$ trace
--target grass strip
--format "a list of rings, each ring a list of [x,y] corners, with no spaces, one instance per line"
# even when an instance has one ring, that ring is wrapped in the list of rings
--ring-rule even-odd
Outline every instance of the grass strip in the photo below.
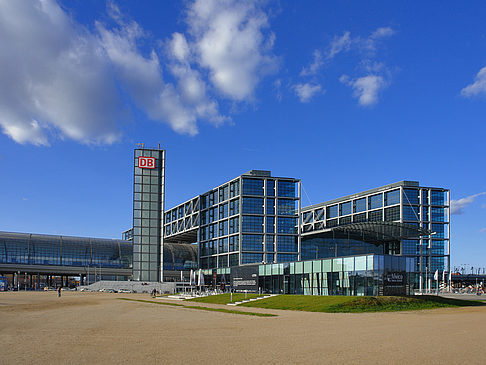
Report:
[[[462,300],[435,296],[422,296],[396,297],[390,296],[370,297],[332,296],[315,296],[293,295],[280,295],[274,297],[257,301],[241,304],[239,306],[264,308],[269,309],[295,310],[312,312],[343,313],[383,312],[419,310],[450,307],[481,306],[486,304],[475,301]]]
[[[207,303],[216,304],[228,304],[228,303],[241,301],[247,299],[251,299],[261,297],[265,295],[253,294],[247,294],[245,299],[245,293],[233,293],[232,297],[233,301],[231,301],[231,293],[224,293],[226,294],[212,295],[188,299],[184,301],[195,302]]]
[[[216,308],[197,306],[183,305],[183,304],[154,301],[138,299],[124,298],[116,298],[121,300],[141,302],[146,303],[150,303],[162,305],[182,307],[184,308],[200,310],[208,311],[221,312],[225,313],[245,315],[263,317],[276,317],[277,315],[267,313],[247,312],[235,310],[226,309],[222,308]]]

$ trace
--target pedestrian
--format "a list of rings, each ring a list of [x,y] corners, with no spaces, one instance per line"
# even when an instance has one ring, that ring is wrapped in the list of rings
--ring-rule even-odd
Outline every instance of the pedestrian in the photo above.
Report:
[[[61,286],[59,286],[57,290],[58,292],[58,297],[61,297]]]
[[[156,289],[154,288],[152,292],[152,297],[155,298],[156,297],[156,293],[157,293]]]

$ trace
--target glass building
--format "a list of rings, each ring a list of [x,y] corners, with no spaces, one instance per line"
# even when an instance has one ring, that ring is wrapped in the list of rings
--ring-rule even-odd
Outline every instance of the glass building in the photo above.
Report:
[[[80,284],[88,284],[98,280],[127,280],[132,277],[133,241],[110,239],[46,235],[22,233],[0,232],[0,276],[8,276],[10,286],[15,286],[19,275],[28,277],[28,280],[21,281],[23,287],[26,282],[29,288],[39,288],[41,283],[51,286],[52,277],[65,278],[74,276],[80,278]],[[197,264],[197,247],[193,245],[168,243],[164,245],[163,255],[164,259],[163,266],[168,276],[173,281],[180,277],[180,271],[196,268]]]
[[[369,253],[384,254],[410,257],[414,259],[419,289],[432,287],[436,284],[431,279],[436,270],[449,272],[450,266],[450,198],[449,190],[442,188],[421,187],[417,181],[402,181],[396,183],[303,208],[302,213],[302,258],[306,259]]]
[[[252,170],[165,212],[164,217],[164,242],[175,242],[198,243],[199,251],[199,267],[203,269],[213,269],[252,264],[296,261],[300,259],[300,238],[298,226],[300,203],[300,180],[292,178],[272,177],[270,171]]]

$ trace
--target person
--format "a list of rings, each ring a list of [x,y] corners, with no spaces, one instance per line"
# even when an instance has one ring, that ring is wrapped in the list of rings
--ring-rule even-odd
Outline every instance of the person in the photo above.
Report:
[[[58,292],[58,297],[61,297],[61,286],[59,286],[57,290]]]
[[[156,294],[157,292],[155,288],[152,290],[152,297],[155,298],[156,296]]]

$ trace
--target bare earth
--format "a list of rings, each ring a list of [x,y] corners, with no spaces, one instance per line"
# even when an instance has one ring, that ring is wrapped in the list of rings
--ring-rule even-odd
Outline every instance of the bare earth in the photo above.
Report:
[[[484,346],[486,342],[486,307],[442,309],[413,312],[359,314],[330,314],[236,308],[232,309],[273,313],[278,317],[255,317],[120,300],[116,298],[151,299],[148,294],[123,294],[64,292],[60,299],[55,292],[9,292],[0,294],[0,364],[258,364],[405,364],[485,364]]]

